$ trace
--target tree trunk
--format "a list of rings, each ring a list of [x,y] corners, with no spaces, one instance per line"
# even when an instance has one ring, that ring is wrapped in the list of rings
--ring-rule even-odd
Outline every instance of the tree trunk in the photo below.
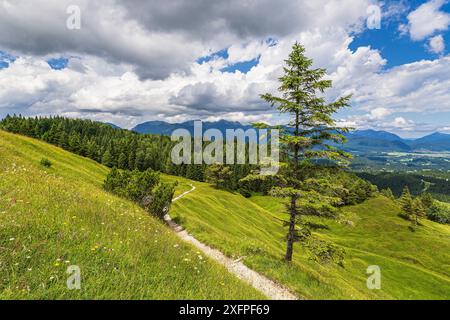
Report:
[[[297,176],[299,164],[299,147],[297,143],[296,143],[294,147],[294,161],[295,173]],[[295,126],[295,130],[294,134],[296,138],[297,137],[300,135],[300,117],[298,109],[296,112]],[[299,103],[297,100],[297,104]]]
[[[285,259],[285,261],[290,262],[292,261],[293,252],[293,248],[295,237],[295,228],[297,211],[296,208],[296,197],[292,195],[289,209],[290,217],[289,229],[287,237],[287,249]]]

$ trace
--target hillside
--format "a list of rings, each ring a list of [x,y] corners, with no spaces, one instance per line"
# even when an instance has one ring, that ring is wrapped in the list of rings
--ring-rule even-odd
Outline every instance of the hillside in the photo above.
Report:
[[[39,141],[0,131],[0,299],[260,299],[264,297],[253,289],[228,273],[223,267],[203,257],[191,246],[183,243],[164,225],[130,202],[118,198],[103,191],[102,184],[108,169],[92,161],[72,154]],[[68,290],[66,286],[66,270],[69,265],[77,265],[81,268],[82,290]],[[39,160],[46,157],[54,164],[50,169],[42,167]]]
[[[260,294],[228,273],[220,266],[204,258],[200,260],[196,249],[183,243],[164,225],[133,204],[104,192],[101,186],[108,169],[94,162],[39,141],[0,131],[0,298],[63,299],[232,299],[263,298]],[[363,204],[345,209],[345,223],[328,222],[330,228],[317,234],[342,246],[347,252],[344,268],[328,264],[322,265],[310,260],[305,252],[297,245],[292,266],[288,266],[283,262],[285,229],[281,223],[283,205],[279,200],[268,197],[257,196],[247,199],[238,194],[217,190],[207,184],[165,175],[163,179],[180,181],[177,196],[195,185],[198,189],[173,204],[171,214],[175,221],[183,226],[199,240],[218,249],[234,259],[241,259],[247,266],[288,287],[301,297],[311,299],[450,299],[450,227],[427,221],[414,233],[408,229],[409,223],[398,217],[399,210],[394,203],[383,197],[373,199]],[[67,265],[77,265],[81,267],[83,291],[70,291],[65,287]],[[370,265],[380,265],[382,272],[382,291],[372,291],[366,288],[366,268]],[[45,169],[38,163],[44,156],[53,162],[51,169]]]
[[[435,133],[424,137],[410,142],[411,147],[417,150],[441,151],[450,151],[450,135],[441,133]]]
[[[345,219],[352,222],[345,223],[331,222],[329,230],[321,231],[319,235],[325,239],[329,239],[343,247],[347,252],[343,268],[333,265],[321,265],[310,260],[303,250],[296,244],[293,264],[290,268],[282,260],[285,248],[285,229],[280,221],[283,205],[279,200],[268,197],[257,196],[247,200],[240,195],[214,189],[205,183],[193,183],[198,188],[173,206],[171,216],[198,239],[224,252],[231,257],[243,259],[246,265],[287,286],[301,297],[309,299],[450,299],[450,226],[442,225],[428,221],[414,233],[408,229],[409,223],[398,217],[399,209],[394,203],[383,197],[373,199],[363,204],[345,209]],[[371,265],[379,265],[382,271],[382,290],[368,290],[366,286],[366,268]],[[191,181],[177,178],[187,190]]]
[[[349,141],[342,147],[346,150],[351,151],[363,152],[364,153],[398,151],[412,151],[412,148],[408,144],[408,143],[398,136],[388,132],[383,131],[367,130],[362,130],[360,131],[355,131],[347,134],[346,137]]]

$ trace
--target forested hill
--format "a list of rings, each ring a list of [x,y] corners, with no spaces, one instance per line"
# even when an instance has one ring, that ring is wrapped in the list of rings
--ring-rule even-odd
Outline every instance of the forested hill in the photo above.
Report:
[[[127,130],[123,130],[111,125],[89,120],[73,119],[59,117],[37,118],[27,118],[19,116],[8,116],[0,122],[0,128],[10,132],[24,135],[42,140],[74,153],[94,160],[108,167],[116,167],[120,169],[132,170],[136,169],[141,171],[151,169],[165,173],[184,177],[198,181],[204,181],[206,165],[174,165],[171,160],[171,151],[174,145],[169,136],[140,134]],[[251,172],[252,166],[246,164],[233,166],[230,188],[235,189],[239,180]]]

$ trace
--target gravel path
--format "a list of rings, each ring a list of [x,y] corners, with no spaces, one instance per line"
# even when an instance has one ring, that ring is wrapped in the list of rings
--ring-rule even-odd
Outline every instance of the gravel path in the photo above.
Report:
[[[273,300],[298,300],[298,298],[289,291],[273,281],[258,273],[244,265],[239,259],[235,261],[227,257],[221,252],[206,245],[199,241],[172,220],[168,214],[163,218],[169,226],[176,232],[181,239],[192,244],[200,250],[206,255],[224,266],[230,272],[234,274],[240,279],[245,281],[264,294],[269,298]],[[195,190],[195,186],[191,185],[192,189],[173,199],[173,202],[177,201]]]

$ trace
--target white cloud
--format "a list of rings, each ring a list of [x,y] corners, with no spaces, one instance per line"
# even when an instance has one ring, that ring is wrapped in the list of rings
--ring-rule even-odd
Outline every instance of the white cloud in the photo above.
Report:
[[[408,120],[402,117],[398,117],[394,119],[394,120],[390,125],[395,128],[402,130],[409,131],[414,129],[415,125],[414,121]]]
[[[443,31],[447,30],[450,24],[450,14],[440,11],[441,7],[448,1],[446,0],[431,0],[426,3],[418,7],[415,11],[411,12],[408,16],[409,26],[409,30],[411,38],[416,41],[423,40],[428,37],[433,35],[437,31]]]
[[[89,1],[85,0],[33,1],[0,1],[0,12],[0,47],[22,57],[9,67],[0,71],[0,114],[15,112],[27,114],[59,114],[109,120],[128,127],[140,121],[152,119],[178,119],[219,117],[233,119],[268,119],[268,106],[258,97],[262,93],[276,90],[278,77],[281,73],[281,63],[287,56],[294,41],[298,40],[304,44],[317,66],[326,67],[347,79],[358,69],[351,67],[357,64],[369,70],[375,70],[381,58],[377,52],[368,48],[353,53],[347,48],[351,40],[347,32],[362,28],[369,0],[346,0],[346,6],[339,0],[300,1],[280,3],[267,0],[255,2],[223,2],[199,1],[200,11],[194,4],[176,0],[169,6],[159,1]],[[75,33],[65,28],[65,8],[69,3],[81,5],[82,11],[82,29]],[[219,70],[227,65],[254,59],[261,56],[260,63],[248,73],[223,73]],[[44,59],[60,55],[77,57],[70,59],[69,68],[59,71],[51,70]],[[199,57],[224,48],[228,48],[229,59],[216,59],[200,65],[195,62]],[[278,43],[271,47],[265,40],[276,36]],[[264,20],[260,18],[276,11],[277,18]]]
[[[127,128],[146,120],[168,120],[174,122],[196,119],[226,119],[246,122],[275,120],[277,116],[259,97],[261,93],[277,91],[278,80],[282,72],[281,63],[287,56],[295,40],[305,45],[308,56],[314,59],[315,67],[327,67],[329,76],[336,86],[326,94],[329,101],[343,94],[354,94],[353,109],[358,115],[342,119],[353,126],[409,130],[418,125],[399,113],[450,111],[450,57],[443,56],[433,61],[423,61],[385,70],[386,61],[379,51],[368,46],[352,51],[348,48],[353,40],[353,31],[363,29],[367,6],[373,1],[365,0],[332,0],[275,2],[270,0],[220,2],[204,0],[188,4],[181,0],[173,0],[170,5],[157,1],[120,0],[0,1],[0,20],[0,47],[21,57],[8,68],[0,70],[0,115],[14,112],[32,115],[55,114],[113,122]],[[78,33],[69,33],[65,28],[65,5],[70,2],[82,5],[82,30]],[[260,57],[259,64],[247,73],[224,73],[220,71],[224,66],[254,59]],[[53,71],[45,61],[49,57],[72,56],[68,69]],[[218,58],[199,65],[195,59],[228,47],[228,59]],[[414,35],[429,34],[419,28],[420,20],[413,15],[410,31]],[[433,40],[429,48],[440,52],[439,41]],[[404,8],[391,8],[390,16],[398,15]],[[277,45],[272,47],[265,41],[276,37]],[[274,12],[278,12],[275,19],[260,19]],[[441,28],[434,25],[432,33]]]
[[[14,51],[21,55],[43,56],[53,54],[89,55],[101,57],[113,63],[126,63],[132,65],[141,78],[162,79],[169,77],[173,73],[188,73],[191,65],[198,57],[231,46],[232,59],[242,59],[258,50],[253,44],[269,37],[285,38],[306,30],[327,27],[336,29],[361,27],[361,16],[370,0],[345,0],[345,5],[339,0],[296,1],[286,0],[274,1],[270,0],[250,1],[233,0],[227,1],[200,0],[192,2],[181,0],[164,1],[158,0],[145,1],[141,0],[3,0],[0,4],[0,47]],[[66,25],[67,14],[66,10],[69,5],[78,5],[81,9],[81,18],[82,26],[80,30],[67,30]],[[246,43],[250,43],[246,50],[238,50]]]
[[[445,48],[445,43],[444,39],[442,35],[437,35],[437,36],[430,38],[428,46],[428,48],[432,53],[441,54],[444,52]]]

